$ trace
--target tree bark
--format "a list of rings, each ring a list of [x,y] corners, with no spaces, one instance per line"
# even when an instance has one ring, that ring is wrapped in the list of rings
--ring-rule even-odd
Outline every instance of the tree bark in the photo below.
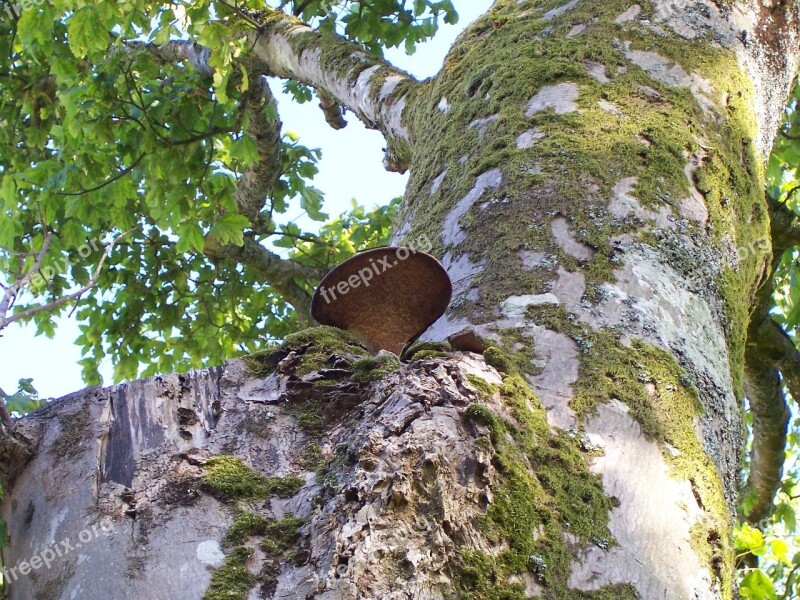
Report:
[[[316,85],[384,132],[411,173],[396,242],[428,237],[454,281],[454,301],[424,338],[437,341],[470,326],[495,345],[484,353],[428,351],[398,365],[386,356],[367,362],[358,344],[325,331],[291,339],[281,351],[211,369],[83,391],[45,407],[23,420],[28,462],[6,481],[1,516],[9,522],[10,544],[3,552],[11,599],[127,598],[580,598],[713,599],[734,597],[731,528],[739,495],[746,338],[751,305],[770,261],[769,214],[763,192],[763,170],[798,63],[798,7],[783,2],[499,2],[458,39],[437,78],[418,84],[355,56],[347,69],[323,59],[344,52],[293,40],[286,24],[261,36],[254,51],[267,70]]]

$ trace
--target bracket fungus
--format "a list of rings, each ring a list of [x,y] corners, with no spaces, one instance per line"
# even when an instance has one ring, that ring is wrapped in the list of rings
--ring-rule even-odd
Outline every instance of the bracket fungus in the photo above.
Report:
[[[436,258],[426,253],[403,247],[381,247],[360,252],[330,271],[319,284],[312,299],[312,315],[317,322],[349,331],[361,339],[373,354],[383,349],[400,355],[404,347],[418,337],[444,313],[452,297],[452,284],[446,271]]]

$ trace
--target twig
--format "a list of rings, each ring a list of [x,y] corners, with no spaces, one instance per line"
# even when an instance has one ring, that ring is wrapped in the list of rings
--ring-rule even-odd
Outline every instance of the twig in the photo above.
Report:
[[[79,299],[85,293],[94,287],[99,277],[103,265],[113,248],[120,239],[135,230],[137,228],[132,228],[127,231],[114,238],[106,247],[104,252],[90,281],[79,290],[57,299],[42,305],[36,306],[11,316],[12,317],[6,317],[0,313],[0,331],[12,323],[19,320],[29,318],[41,312],[55,309],[74,299]]]
[[[120,179],[135,169],[145,156],[145,153],[141,153],[133,162],[133,163],[105,181],[93,187],[86,189],[82,189],[78,192],[57,192],[57,195],[64,196],[78,196],[97,191],[111,184]]]

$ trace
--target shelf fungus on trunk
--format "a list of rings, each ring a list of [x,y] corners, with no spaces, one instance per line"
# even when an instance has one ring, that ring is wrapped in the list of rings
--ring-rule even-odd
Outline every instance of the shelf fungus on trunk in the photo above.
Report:
[[[334,326],[349,331],[361,339],[373,355],[381,350],[387,350],[399,356],[406,345],[415,340],[441,316],[449,304],[452,293],[452,284],[446,271],[436,258],[426,253],[403,247],[383,247],[362,251],[331,270],[318,285],[312,300],[312,315],[320,324]]]

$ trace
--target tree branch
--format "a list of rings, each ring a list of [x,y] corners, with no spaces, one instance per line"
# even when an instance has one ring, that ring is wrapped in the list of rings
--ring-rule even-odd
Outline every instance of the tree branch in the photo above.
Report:
[[[778,327],[767,314],[750,326],[746,351],[745,382],[745,392],[750,402],[753,424],[753,437],[750,468],[745,490],[754,502],[745,516],[749,523],[756,524],[772,512],[773,500],[781,482],[790,412],[784,396],[778,366],[768,350],[774,329]]]
[[[319,107],[322,111],[326,121],[333,129],[338,130],[342,129],[347,125],[347,121],[344,119],[342,107],[331,97],[325,93],[317,89],[317,95],[320,101]]]
[[[283,78],[295,79],[320,91],[357,116],[369,128],[380,130],[384,135],[390,147],[387,153],[386,167],[391,170],[405,171],[410,157],[410,134],[402,122],[402,115],[410,89],[408,83],[418,83],[406,73],[397,69],[378,57],[369,54],[356,45],[333,33],[315,31],[297,19],[276,10],[268,10],[261,13],[262,28],[246,32],[253,49],[246,58],[249,69]]]
[[[419,83],[409,75],[334,33],[315,31],[297,19],[278,10],[251,11],[243,15],[241,10],[234,10],[235,14],[251,25],[260,23],[259,27],[250,27],[245,33],[251,44],[252,51],[240,59],[252,75],[270,75],[299,81],[316,89],[320,95],[327,121],[336,127],[344,124],[338,105],[352,112],[369,128],[381,131],[387,140],[387,155],[384,163],[387,170],[402,172],[406,171],[410,158],[410,134],[402,122],[402,114],[406,104],[406,97]],[[190,41],[179,40],[161,46],[135,41],[126,42],[126,47],[147,49],[157,60],[167,63],[188,61],[201,73],[212,75],[215,69],[209,64],[210,51]]]
[[[7,321],[6,316],[13,305],[18,295],[31,281],[40,268],[49,248],[52,235],[49,231],[45,230],[44,240],[42,246],[35,259],[32,268],[28,273],[14,281],[11,285],[6,287],[3,296],[0,300],[0,331],[12,320]]]
[[[246,170],[238,182],[235,197],[240,213],[247,217],[257,231],[262,227],[260,213],[268,199],[269,195],[282,172],[281,155],[281,123],[278,117],[277,104],[264,76],[255,79],[244,102],[245,109],[249,111],[251,116],[245,132],[253,138],[258,150],[259,158],[257,162]]]
[[[74,299],[79,299],[85,293],[93,288],[97,281],[101,272],[102,267],[108,256],[118,241],[135,229],[130,229],[113,239],[106,248],[100,260],[90,281],[80,289],[43,305],[35,306],[8,317],[6,316],[5,312],[0,312],[0,331],[13,322],[31,317],[41,312],[52,310],[67,303]],[[36,266],[26,277],[29,282],[33,275],[39,269]],[[2,304],[0,301],[0,308]]]
[[[208,257],[220,259],[232,259],[253,269],[263,277],[266,282],[290,304],[295,308],[301,325],[306,326],[311,326],[313,321],[310,315],[311,295],[308,291],[298,284],[296,280],[312,281],[318,281],[323,274],[312,268],[288,259],[283,258],[264,247],[251,237],[245,237],[243,246],[228,245],[224,247],[219,246],[212,238],[207,238],[204,253]]]

